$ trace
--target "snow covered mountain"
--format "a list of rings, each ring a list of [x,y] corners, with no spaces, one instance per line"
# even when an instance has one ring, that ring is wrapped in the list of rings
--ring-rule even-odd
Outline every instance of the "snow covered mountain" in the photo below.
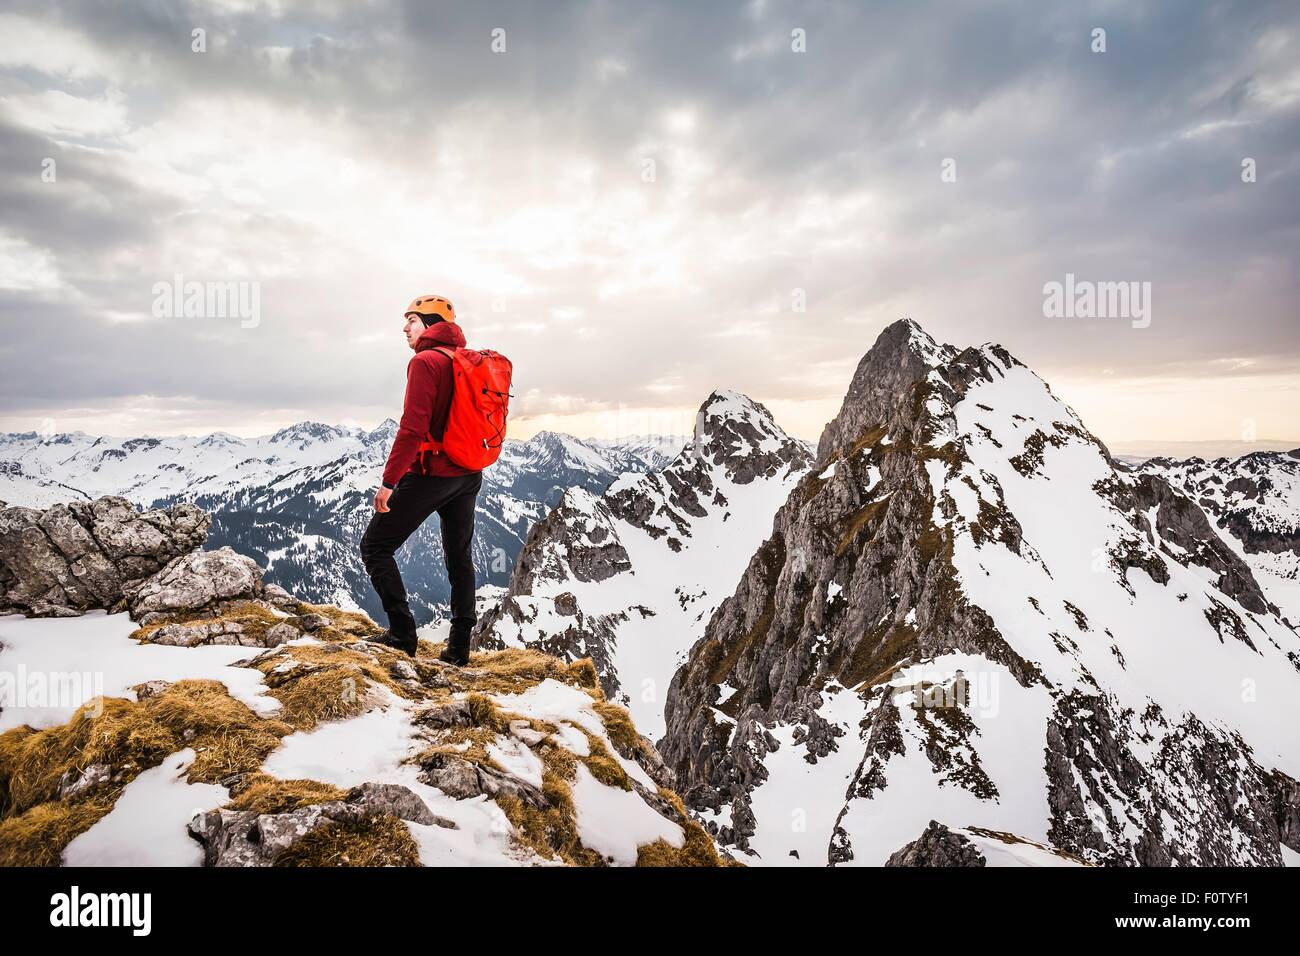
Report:
[[[1289,452],[1257,452],[1233,459],[1221,458],[1211,461],[1195,458],[1179,461],[1156,457],[1143,462],[1136,470],[1160,476],[1198,502],[1253,571],[1265,594],[1278,605],[1293,625],[1300,624],[1300,447]]]
[[[963,349],[937,344],[911,321],[889,326],[861,361],[839,413],[822,433],[816,463],[789,495],[732,595],[724,599],[669,688],[662,752],[685,799],[746,862],[881,865],[892,859],[914,865],[978,852],[970,834],[983,834],[1070,862],[1112,865],[1276,865],[1300,859],[1300,638],[1233,545],[1218,534],[1199,504],[1156,473],[1126,470],[1037,376],[997,345]]]
[[[43,435],[32,432],[0,435],[0,501],[32,507],[119,494],[141,507],[164,507],[181,501],[192,502],[215,516],[208,547],[231,546],[267,566],[269,579],[311,600],[380,615],[381,611],[355,547],[372,512],[371,499],[397,428],[391,418],[372,430],[303,422],[267,436],[245,440],[226,434],[121,439],[76,433]],[[621,474],[655,468],[672,440],[638,439],[628,444],[593,445],[560,433],[542,432],[525,441],[508,439],[498,462],[486,472],[478,509],[475,557],[481,583],[504,585],[530,526],[545,515],[569,486],[599,492]],[[431,620],[450,594],[441,563],[441,538],[435,521],[422,528],[398,556],[418,620]]]
[[[590,446],[623,452],[634,456],[645,462],[647,467],[641,470],[656,471],[668,465],[678,454],[690,440],[690,435],[662,435],[646,434],[628,436],[620,438],[588,438],[583,441]]]
[[[145,507],[181,495],[220,494],[264,484],[297,469],[317,467],[346,456],[357,456],[390,443],[396,426],[390,419],[373,430],[302,422],[267,436],[245,440],[219,431],[202,437],[183,436],[120,438],[75,432],[40,435],[33,432],[0,434],[0,457],[4,479],[0,486],[0,500],[31,507],[44,507],[57,501],[90,500],[105,495],[121,495]]]
[[[770,531],[773,514],[809,466],[812,457],[804,444],[785,435],[763,406],[733,391],[714,391],[701,405],[692,439],[662,471],[624,474],[602,494],[572,486],[554,510],[531,530],[502,603],[480,623],[479,647],[530,647],[570,660],[591,657],[609,697],[627,705],[646,734],[662,732],[664,698],[669,681],[720,600],[732,591],[752,553]]]

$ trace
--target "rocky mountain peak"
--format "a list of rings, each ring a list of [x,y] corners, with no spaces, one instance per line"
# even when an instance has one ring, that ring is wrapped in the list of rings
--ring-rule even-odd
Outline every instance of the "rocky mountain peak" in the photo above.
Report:
[[[808,455],[805,448],[781,429],[765,406],[743,394],[729,389],[717,389],[710,394],[697,410],[692,438],[682,451],[678,462],[698,462],[720,470],[732,483],[747,484],[758,477],[770,477],[792,465],[806,466]]]
[[[852,444],[863,431],[885,420],[896,403],[911,390],[913,384],[927,375],[931,370],[956,357],[959,351],[950,345],[940,345],[912,319],[901,319],[887,326],[859,362],[837,415],[824,429],[817,448],[817,463],[823,463],[829,460],[835,450],[847,444]]]
[[[812,457],[805,445],[785,434],[764,406],[733,390],[713,391],[700,406],[692,439],[665,468],[644,472],[626,472],[600,494],[570,487],[553,510],[531,529],[502,601],[481,620],[480,647],[525,646],[570,659],[591,657],[607,695],[628,703],[640,726],[659,728],[664,690],[683,651],[699,633],[719,599],[733,587],[738,574],[771,525],[771,517],[807,469]]]
[[[390,445],[398,430],[398,422],[391,418],[387,418],[373,429],[365,434],[364,440],[367,445],[371,445],[379,443]]]
[[[317,422],[303,421],[286,427],[273,434],[270,440],[272,444],[291,443],[299,446],[311,443],[327,441],[347,436],[348,432],[340,427]]]

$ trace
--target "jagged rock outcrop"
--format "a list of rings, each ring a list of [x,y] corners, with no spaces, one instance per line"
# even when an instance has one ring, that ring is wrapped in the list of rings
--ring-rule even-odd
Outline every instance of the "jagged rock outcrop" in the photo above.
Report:
[[[61,503],[44,510],[9,506],[0,511],[0,613],[22,612],[28,616],[66,616],[116,606],[127,589],[158,572],[172,560],[201,546],[212,522],[205,512],[187,503],[141,513],[123,497],[105,496],[90,502]]]
[[[892,867],[983,867],[992,865],[1013,866],[1087,866],[1087,862],[1075,855],[1011,833],[976,826],[953,828],[931,819],[920,837],[892,853],[884,865]]]
[[[980,608],[970,605],[957,587],[944,542],[929,520],[936,501],[923,463],[937,424],[927,409],[933,364],[958,357],[953,347],[936,347],[913,323],[901,322],[887,328],[859,365],[842,408],[819,441],[817,462],[775,516],[772,535],[755,554],[734,595],[724,600],[670,687],[667,706],[668,732],[659,747],[680,778],[688,802],[712,809],[731,802],[733,823],[721,833],[744,847],[747,793],[765,778],[751,738],[767,723],[802,718],[820,707],[818,687],[833,679],[845,687],[876,684],[903,661],[957,651],[980,654],[1003,663],[1026,685],[1043,680],[1037,669],[1006,644]],[[1012,521],[1002,521],[997,533],[1014,543],[1019,532]],[[715,708],[724,686],[737,691]],[[956,365],[957,379],[975,372]]]
[[[1160,477],[1192,499],[1240,551],[1242,560],[1251,570],[1263,590],[1265,600],[1276,605],[1293,624],[1300,623],[1300,448],[1287,452],[1255,452],[1235,459],[1221,458],[1210,461],[1194,458],[1182,461],[1159,457],[1146,460],[1137,467],[1138,473]]]
[[[987,861],[968,837],[953,832],[937,821],[931,820],[922,835],[890,856],[885,865],[892,867],[984,867]]]
[[[1158,866],[1269,864],[1274,861],[1256,849],[1296,843],[1275,811],[1273,799],[1280,781],[1296,782],[1276,770],[1271,775],[1249,758],[1250,749],[1239,734],[1225,733],[1190,714],[1173,726],[1156,704],[1141,715],[1124,714],[1110,695],[1074,693],[1060,696],[1047,726],[1046,767],[1052,826],[1048,832],[1053,846],[1108,864]],[[1233,842],[1219,839],[1221,833],[1239,833]],[[1182,799],[1170,799],[1170,794],[1184,792]]]
[[[358,823],[369,818],[386,815],[421,825],[435,825],[450,829],[458,827],[454,822],[438,816],[409,788],[393,784],[367,783],[349,790],[344,799],[324,802],[278,813],[216,809],[197,814],[188,825],[188,832],[203,845],[205,866],[230,867],[261,867],[273,865],[277,857],[289,851],[307,835],[332,823]],[[238,789],[232,787],[232,794],[237,795]]]
[[[197,551],[177,558],[153,576],[125,588],[122,604],[141,627],[132,635],[140,642],[185,647],[209,644],[273,647],[330,626],[331,620],[277,586],[264,584],[261,567],[252,559],[225,547],[209,551]]]
[[[1130,485],[1116,482],[1107,485],[1102,493],[1113,494],[1113,502],[1131,518],[1152,545],[1157,545],[1162,554],[1185,565],[1198,564],[1213,572],[1219,589],[1236,600],[1246,609],[1260,613],[1278,613],[1278,608],[1267,600],[1249,566],[1216,533],[1204,511],[1184,493],[1174,488],[1167,479],[1152,473],[1140,474]]]
[[[202,610],[220,602],[242,599],[263,599],[266,595],[261,569],[252,558],[237,553],[227,546],[213,551],[201,551],[178,557],[157,573],[124,589],[124,598],[132,619],[141,624],[152,624],[171,615]]]

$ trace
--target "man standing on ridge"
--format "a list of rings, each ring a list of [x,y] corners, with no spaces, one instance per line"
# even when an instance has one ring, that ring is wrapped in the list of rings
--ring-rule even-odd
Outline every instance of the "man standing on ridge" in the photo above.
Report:
[[[415,298],[405,314],[404,335],[415,354],[408,364],[403,414],[373,502],[375,511],[359,545],[366,569],[389,619],[389,628],[376,640],[415,656],[417,648],[416,625],[394,554],[429,515],[436,511],[440,519],[444,557],[451,589],[451,619],[449,643],[438,659],[461,667],[468,663],[471,632],[476,622],[475,599],[475,571],[471,555],[476,501],[484,473],[455,464],[444,453],[429,450],[429,435],[438,443],[444,438],[453,395],[453,359],[441,349],[460,349],[467,343],[450,300],[432,295]]]

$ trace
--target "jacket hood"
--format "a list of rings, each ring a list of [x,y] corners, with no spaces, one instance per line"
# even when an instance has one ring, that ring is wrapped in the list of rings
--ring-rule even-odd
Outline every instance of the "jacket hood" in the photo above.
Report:
[[[458,324],[444,321],[436,322],[424,331],[417,340],[415,347],[416,353],[439,346],[458,348],[464,347],[467,341]]]

